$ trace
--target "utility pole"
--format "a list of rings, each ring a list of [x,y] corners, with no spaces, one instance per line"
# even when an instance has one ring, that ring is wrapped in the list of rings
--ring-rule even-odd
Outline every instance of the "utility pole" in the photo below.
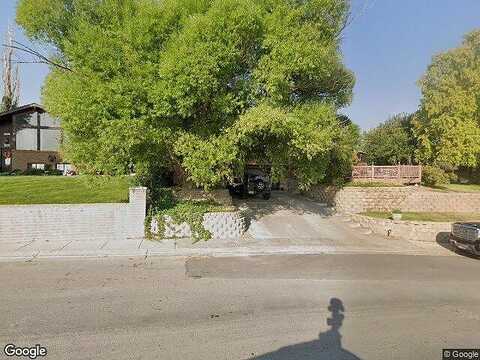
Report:
[[[13,27],[10,26],[7,31],[5,39],[5,44],[8,46],[4,46],[2,61],[3,93],[0,106],[0,111],[7,111],[13,109],[18,105],[20,89],[19,69],[18,64],[14,65],[14,31]]]

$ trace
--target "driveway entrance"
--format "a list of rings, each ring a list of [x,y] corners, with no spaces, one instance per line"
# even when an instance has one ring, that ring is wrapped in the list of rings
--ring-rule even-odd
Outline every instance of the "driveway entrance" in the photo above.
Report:
[[[312,201],[300,195],[293,195],[283,192],[273,192],[270,200],[264,200],[260,198],[253,198],[245,200],[235,200],[237,206],[245,213],[250,226],[245,239],[257,243],[292,246],[323,246],[338,249],[344,248],[389,250],[400,251],[410,251],[418,249],[420,245],[407,241],[384,237],[373,234],[369,230],[349,221],[350,219],[346,217],[335,215],[333,209],[324,204]],[[436,243],[430,245],[436,248]]]

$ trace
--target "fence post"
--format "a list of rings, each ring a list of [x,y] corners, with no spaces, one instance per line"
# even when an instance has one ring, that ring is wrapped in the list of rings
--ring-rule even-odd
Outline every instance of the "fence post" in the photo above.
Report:
[[[374,165],[371,165],[371,180],[374,180]]]

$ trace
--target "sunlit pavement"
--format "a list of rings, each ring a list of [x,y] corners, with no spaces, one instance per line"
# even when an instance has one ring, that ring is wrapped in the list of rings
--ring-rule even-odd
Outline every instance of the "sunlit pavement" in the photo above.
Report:
[[[11,343],[23,346],[39,344],[48,348],[48,359],[298,359],[440,359],[442,348],[477,347],[480,318],[480,299],[478,271],[479,261],[465,256],[428,256],[389,254],[326,254],[320,255],[167,258],[163,257],[135,257],[22,261],[0,263],[1,302],[0,307],[0,345]]]

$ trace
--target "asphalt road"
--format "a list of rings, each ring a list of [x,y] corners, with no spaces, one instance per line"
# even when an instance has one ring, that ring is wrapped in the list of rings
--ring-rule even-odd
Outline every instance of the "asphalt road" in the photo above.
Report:
[[[131,259],[127,258],[0,263],[0,342],[2,350],[8,342],[20,346],[40,344],[48,348],[48,359],[274,359],[279,360],[316,359],[441,359],[441,348],[457,347],[480,348],[480,261],[461,256],[355,255],[330,255],[171,259],[163,258]]]

